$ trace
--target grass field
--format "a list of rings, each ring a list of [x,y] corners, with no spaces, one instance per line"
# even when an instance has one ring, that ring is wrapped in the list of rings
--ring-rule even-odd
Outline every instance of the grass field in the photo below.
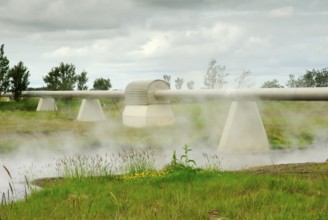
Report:
[[[231,172],[224,172],[202,169],[198,169],[187,166],[172,169],[172,165],[157,171],[142,171],[124,175],[107,175],[95,177],[68,176],[64,178],[38,180],[35,182],[44,188],[34,192],[23,201],[1,206],[0,219],[220,219],[217,217],[224,217],[228,219],[328,219],[328,213],[328,163],[311,165],[311,172],[306,173],[306,168],[302,168],[303,173],[285,173],[280,169],[281,173],[277,174],[263,173],[259,174],[255,171]],[[313,169],[323,171],[314,173]]]
[[[119,161],[121,173],[112,172],[111,161],[106,161],[103,156],[89,159],[80,156],[63,158],[58,165],[61,170],[61,178],[35,180],[33,183],[42,186],[42,190],[37,190],[23,200],[12,203],[7,198],[15,192],[3,192],[0,210],[0,219],[212,219],[223,217],[230,219],[328,219],[328,163],[298,165],[297,167],[285,167],[257,168],[236,172],[225,172],[218,170],[214,160],[201,168],[196,158],[190,158],[189,150],[177,155],[172,151],[172,162],[165,167],[155,168],[152,158],[144,152],[140,156],[133,154],[121,155]],[[59,112],[35,112],[37,100],[29,99],[19,104],[11,103],[0,103],[0,154],[14,153],[21,145],[32,137],[44,138],[50,143],[58,138],[58,133],[75,136],[79,141],[76,147],[85,148],[106,143],[124,146],[146,145],[154,149],[171,145],[180,147],[186,144],[192,148],[205,145],[217,147],[229,108],[229,102],[185,103],[172,105],[176,118],[176,124],[170,127],[135,129],[122,126],[120,116],[123,109],[123,103],[113,105],[110,101],[102,100],[103,105],[108,121],[99,123],[79,122],[75,120],[80,102],[79,100],[58,101]],[[328,119],[327,102],[259,102],[258,105],[272,149],[284,149],[293,147],[304,148],[312,144],[319,133],[327,131]],[[31,144],[27,145],[32,151],[35,146]],[[31,186],[32,180],[27,179],[27,185]],[[48,144],[49,148],[55,147]]]

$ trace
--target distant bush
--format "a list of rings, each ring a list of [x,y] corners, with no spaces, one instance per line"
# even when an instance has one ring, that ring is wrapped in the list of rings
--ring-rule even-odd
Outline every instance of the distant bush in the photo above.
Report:
[[[23,99],[19,102],[10,101],[6,102],[0,102],[0,111],[15,111],[19,110],[24,111],[35,111],[37,107],[38,103],[38,99],[32,98],[26,98],[24,99]]]

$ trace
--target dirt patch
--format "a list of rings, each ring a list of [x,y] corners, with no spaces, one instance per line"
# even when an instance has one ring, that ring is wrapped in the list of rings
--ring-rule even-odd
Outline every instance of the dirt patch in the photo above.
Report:
[[[311,174],[328,175],[328,159],[326,162],[320,163],[313,163],[315,162],[307,163],[303,163],[283,164],[270,165],[264,166],[252,167],[242,171],[243,172],[255,173],[262,174]]]
[[[50,186],[57,184],[60,182],[61,182],[65,179],[62,177],[51,177],[47,178],[41,178],[33,180],[32,183],[33,185],[41,187]]]

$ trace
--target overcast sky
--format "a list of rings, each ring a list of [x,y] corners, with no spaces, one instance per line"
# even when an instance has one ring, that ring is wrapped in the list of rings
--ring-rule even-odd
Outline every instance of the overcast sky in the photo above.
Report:
[[[245,70],[249,70],[253,73],[257,88],[265,81],[277,78],[281,84],[285,84],[289,74],[301,75],[311,68],[320,69],[328,66],[328,0],[271,0],[267,1],[257,0],[146,0],[27,0],[0,0],[0,44],[5,44],[5,54],[10,61],[11,68],[22,60],[31,73],[31,87],[44,86],[42,77],[61,62],[74,64],[78,73],[87,70],[90,87],[94,79],[101,77],[111,79],[114,88],[124,89],[127,84],[134,80],[157,79],[166,74],[173,78],[182,77],[186,81],[194,80],[196,89],[203,87],[203,78],[211,58],[216,59],[220,65],[226,66],[230,82],[228,86],[233,87],[234,78]]]

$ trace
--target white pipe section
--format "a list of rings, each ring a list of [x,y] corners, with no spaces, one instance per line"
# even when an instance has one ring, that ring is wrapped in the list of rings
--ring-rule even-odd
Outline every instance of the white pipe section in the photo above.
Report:
[[[327,87],[323,88],[269,88],[247,89],[224,89],[214,90],[210,89],[198,90],[159,90],[155,91],[155,97],[160,99],[163,98],[168,98],[170,99],[175,98],[202,99],[216,99],[248,101],[265,100],[297,101],[328,101],[328,88]]]
[[[64,98],[84,98],[88,99],[109,98],[124,98],[124,91],[108,91],[103,90],[99,91],[24,91],[22,94],[23,97],[39,97]]]
[[[157,90],[154,92],[154,96],[159,99],[163,98],[167,98],[171,99],[176,98],[199,99],[199,100],[206,99],[240,100],[246,101],[267,100],[294,101],[328,101],[328,87],[322,87],[320,88],[268,88],[246,89],[213,89],[191,90]],[[116,91],[110,91],[105,91],[24,91],[22,95],[24,97],[32,97],[73,98],[124,98],[125,94],[124,90]],[[2,97],[11,97],[12,93],[2,94]]]

